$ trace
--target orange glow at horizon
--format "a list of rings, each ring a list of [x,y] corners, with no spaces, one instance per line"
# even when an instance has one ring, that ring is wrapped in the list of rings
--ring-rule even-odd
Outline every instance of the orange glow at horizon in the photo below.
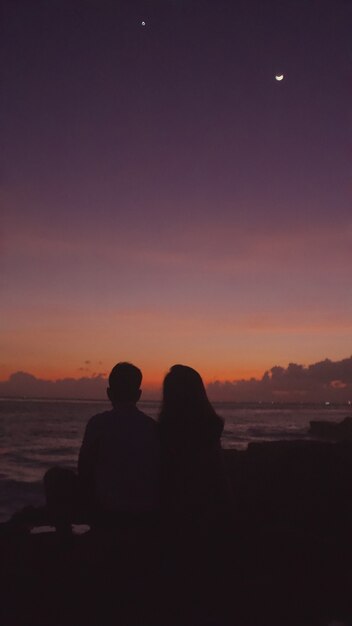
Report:
[[[87,367],[78,372],[73,370],[54,367],[38,368],[34,366],[26,368],[11,368],[0,366],[0,383],[8,380],[10,376],[18,371],[22,371],[35,377],[42,380],[54,381],[66,379],[71,379],[78,380],[82,378],[89,378],[102,377],[107,380],[110,371],[115,363],[112,363],[108,369],[94,371]],[[197,369],[206,385],[212,382],[230,380],[248,380],[251,378],[261,378],[265,370],[256,368],[246,369],[233,368],[229,369],[222,368],[215,371],[208,367],[204,367]],[[163,379],[171,366],[177,363],[175,361],[162,369],[142,368],[138,361],[133,361],[137,366],[141,367],[143,375],[143,382],[142,387],[149,390],[160,390]],[[190,365],[185,361],[181,362],[177,362],[186,365]]]
[[[286,367],[290,361],[305,365],[327,358],[345,358],[352,332],[351,315],[344,299],[350,281],[348,235],[346,231],[307,230],[302,240],[300,230],[273,235],[264,231],[259,239],[240,232],[237,236],[238,249],[234,250],[235,231],[211,230],[210,224],[203,224],[195,230],[191,230],[176,242],[172,233],[168,251],[140,240],[131,242],[127,235],[116,253],[109,233],[99,249],[92,237],[77,236],[77,240],[50,239],[46,231],[42,241],[27,239],[22,228],[14,229],[13,252],[7,251],[7,259],[14,278],[8,281],[4,309],[3,364],[0,368],[0,381],[19,371],[23,371],[43,380],[76,379],[101,375],[106,376],[117,361],[125,360],[135,363],[144,372],[144,389],[159,389],[166,372],[174,363],[183,363],[197,370],[205,382],[259,378],[275,365]],[[337,254],[327,259],[323,251],[333,236]],[[197,249],[188,252],[189,238],[197,235]],[[304,260],[304,250],[312,250],[310,267]],[[334,292],[334,299],[326,297],[327,284]],[[111,272],[114,267],[127,269],[115,274]],[[213,254],[209,255],[208,246],[212,240]],[[254,252],[261,255],[260,264]]]

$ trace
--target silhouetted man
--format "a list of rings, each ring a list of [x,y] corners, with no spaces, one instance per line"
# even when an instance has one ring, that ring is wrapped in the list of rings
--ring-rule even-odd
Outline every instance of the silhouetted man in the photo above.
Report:
[[[153,515],[159,507],[160,459],[160,448],[157,422],[139,410],[136,405],[141,395],[142,372],[131,363],[118,363],[110,373],[107,394],[113,406],[112,410],[93,416],[88,422],[79,455],[78,472],[80,488],[92,512],[93,518],[99,524],[120,522],[143,518]]]

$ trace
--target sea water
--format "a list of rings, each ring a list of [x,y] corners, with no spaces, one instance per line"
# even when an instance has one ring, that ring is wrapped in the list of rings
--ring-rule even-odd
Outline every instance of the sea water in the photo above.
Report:
[[[47,469],[55,465],[76,469],[78,454],[87,421],[94,414],[108,410],[110,405],[107,401],[65,401],[20,399],[16,400],[0,399],[0,521],[5,521],[16,511],[29,504],[36,506],[42,505],[44,501],[42,478]],[[251,442],[280,440],[309,439],[309,421],[316,419],[338,421],[351,414],[352,410],[350,406],[320,404],[310,405],[300,404],[214,403],[215,410],[223,417],[225,425],[222,441],[223,448],[245,449]],[[156,420],[159,412],[159,402],[140,402],[138,407]]]

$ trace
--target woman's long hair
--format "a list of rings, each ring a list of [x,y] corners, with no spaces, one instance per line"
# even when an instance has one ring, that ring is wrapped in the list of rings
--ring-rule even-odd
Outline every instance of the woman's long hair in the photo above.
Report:
[[[191,443],[210,443],[219,440],[223,429],[223,421],[216,413],[208,399],[202,379],[198,372],[190,367],[182,365],[173,365],[164,380],[162,406],[159,419],[161,436],[165,440],[172,440],[175,444],[187,440]]]

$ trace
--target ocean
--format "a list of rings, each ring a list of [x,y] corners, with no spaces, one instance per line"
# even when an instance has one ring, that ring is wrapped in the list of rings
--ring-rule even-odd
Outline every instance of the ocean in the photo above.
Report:
[[[44,504],[42,478],[47,469],[55,465],[76,469],[78,454],[86,423],[92,415],[109,409],[109,401],[80,401],[12,399],[0,399],[0,522],[5,521],[16,511],[29,504],[36,506]],[[303,439],[308,439],[309,421],[320,419],[331,421],[339,421],[352,413],[351,406],[318,404],[306,404],[212,403],[225,422],[222,444],[224,448],[245,449],[250,442]],[[159,402],[140,402],[138,407],[157,420]]]

